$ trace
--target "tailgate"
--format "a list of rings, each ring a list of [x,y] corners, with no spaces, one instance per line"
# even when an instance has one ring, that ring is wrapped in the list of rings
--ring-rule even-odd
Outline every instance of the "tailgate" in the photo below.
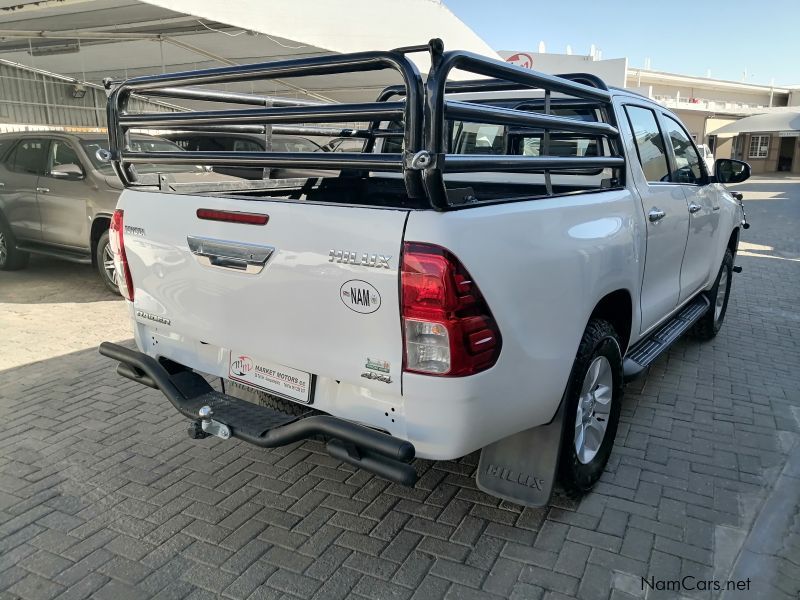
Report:
[[[400,393],[402,347],[398,283],[398,264],[407,211],[401,210],[168,194],[140,191],[124,191],[118,207],[124,209],[125,247],[134,285],[134,313],[138,321],[170,337],[176,334],[195,341],[214,345],[233,355],[250,357],[257,363],[275,363],[289,368],[283,373],[305,372],[386,392]],[[269,218],[265,226],[198,219],[197,209],[206,209],[266,214]],[[265,255],[269,255],[261,270],[256,263],[244,270],[239,263],[208,257],[230,255],[238,246],[249,249],[257,262]]]

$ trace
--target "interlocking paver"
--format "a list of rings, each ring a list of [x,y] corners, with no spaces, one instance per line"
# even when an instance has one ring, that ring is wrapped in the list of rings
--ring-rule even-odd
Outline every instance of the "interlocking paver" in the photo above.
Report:
[[[402,488],[336,462],[316,440],[268,451],[232,441],[187,439],[184,422],[158,393],[115,376],[112,364],[90,347],[106,335],[117,341],[130,336],[125,306],[96,286],[94,272],[35,258],[27,271],[0,274],[0,330],[5,335],[0,370],[0,417],[5,425],[0,447],[0,598],[224,598],[547,598],[644,598],[641,576],[667,579],[721,576],[748,571],[739,550],[800,433],[800,242],[800,180],[773,182],[755,179],[744,188],[753,227],[742,235],[741,275],[737,276],[725,326],[712,343],[682,340],[641,379],[627,388],[615,450],[599,485],[580,501],[556,494],[550,507],[525,509],[482,494],[472,482],[478,454],[450,462],[416,461],[421,477],[415,489]],[[762,598],[788,591],[800,553],[795,524],[787,526],[782,557]],[[36,286],[49,288],[47,310],[71,317],[55,321],[35,302]],[[64,297],[85,299],[61,308],[57,287]],[[646,598],[673,598],[671,593],[650,592]],[[784,475],[800,478],[800,466]]]

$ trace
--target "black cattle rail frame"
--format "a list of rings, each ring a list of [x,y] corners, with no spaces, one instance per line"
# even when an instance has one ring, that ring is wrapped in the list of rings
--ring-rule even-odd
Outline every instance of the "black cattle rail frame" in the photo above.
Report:
[[[442,40],[434,39],[427,45],[391,50],[313,57],[140,77],[116,85],[107,80],[110,158],[125,186],[137,186],[136,163],[344,170],[402,174],[409,198],[426,199],[436,211],[455,207],[448,198],[444,173],[504,172],[543,173],[547,193],[552,195],[551,173],[589,173],[608,168],[614,169],[614,181],[621,182],[624,159],[608,88],[600,78],[586,74],[549,75],[464,51],[444,51]],[[165,152],[132,151],[128,138],[131,129],[225,132],[253,132],[364,138],[364,152],[179,151]],[[328,103],[186,87],[251,81],[373,71],[392,69],[400,74],[403,84],[386,88],[373,103]],[[542,130],[543,134],[540,156],[449,153],[449,122],[458,121]],[[131,95],[194,100],[249,106],[257,108],[127,114],[127,104]],[[484,102],[448,99],[447,93],[543,89],[542,112],[492,105]],[[555,156],[549,154],[551,132],[581,134],[607,140],[610,156]],[[574,104],[598,109],[601,118],[594,123],[552,114],[551,93],[568,96]],[[430,51],[432,66],[425,82],[407,53]],[[372,152],[376,138],[402,137],[402,152]],[[447,82],[453,69],[483,76],[487,79]],[[367,128],[331,127],[331,123],[370,122]]]

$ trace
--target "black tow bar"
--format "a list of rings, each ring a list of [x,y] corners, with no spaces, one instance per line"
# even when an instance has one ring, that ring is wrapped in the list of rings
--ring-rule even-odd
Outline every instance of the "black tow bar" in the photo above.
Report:
[[[225,439],[235,437],[257,446],[267,448],[283,446],[305,439],[321,436],[325,439],[328,453],[340,460],[402,485],[413,486],[418,478],[416,471],[409,463],[415,456],[414,446],[409,442],[359,424],[326,414],[289,415],[268,407],[260,406],[214,390],[204,377],[183,365],[170,361],[164,364],[144,353],[104,341],[99,348],[100,354],[118,361],[117,374],[159,390],[181,414],[193,421],[188,430],[191,438],[200,439],[212,435]]]

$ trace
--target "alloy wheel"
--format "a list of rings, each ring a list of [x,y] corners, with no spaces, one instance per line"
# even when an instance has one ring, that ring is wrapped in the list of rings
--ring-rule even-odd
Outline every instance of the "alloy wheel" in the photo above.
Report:
[[[728,270],[723,267],[718,284],[714,309],[714,317],[715,321],[718,321],[722,312],[724,306],[727,293],[728,275]]]
[[[598,356],[590,364],[584,379],[576,412],[574,443],[576,454],[579,461],[584,464],[591,462],[599,450],[607,430],[613,392],[613,375],[609,360],[604,356]]]
[[[111,282],[116,286],[117,285],[116,274],[116,270],[113,253],[110,244],[106,244],[103,250],[102,257],[104,271],[107,278]]]

